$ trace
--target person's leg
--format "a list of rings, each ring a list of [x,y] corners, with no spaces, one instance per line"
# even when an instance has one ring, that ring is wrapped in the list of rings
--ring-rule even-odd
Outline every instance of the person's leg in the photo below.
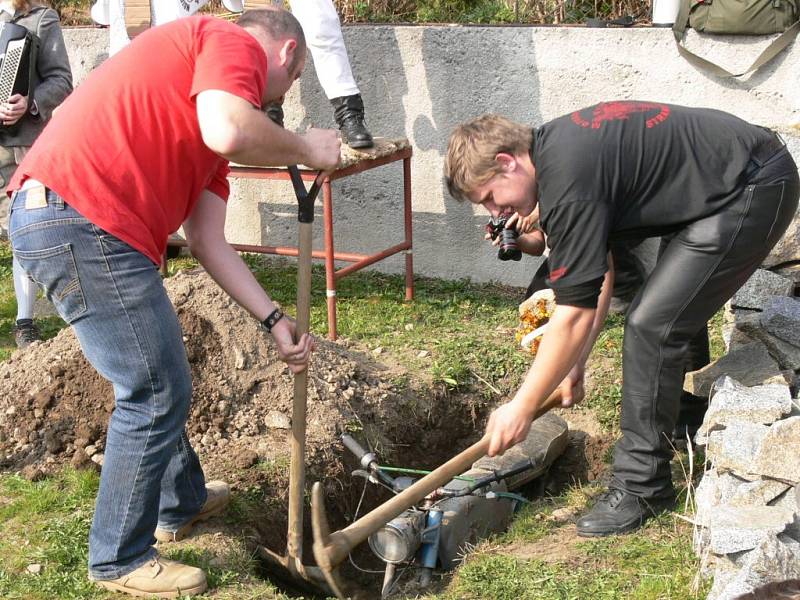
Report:
[[[622,437],[614,451],[612,497],[602,499],[594,509],[578,521],[578,533],[582,535],[605,535],[637,528],[649,515],[648,506],[668,502],[673,494],[669,463],[672,456],[671,434],[677,421],[687,347],[708,320],[752,274],[787,228],[795,213],[800,186],[796,171],[777,183],[747,186],[723,211],[686,227],[670,242],[631,308],[626,320],[623,365],[623,400],[621,422]]]
[[[291,11],[301,24],[320,84],[326,96],[333,103],[335,120],[342,132],[344,142],[354,148],[370,147],[373,143],[372,138],[364,123],[364,108],[363,101],[353,75],[343,37],[339,18],[332,0],[290,0]]]
[[[676,426],[672,435],[673,443],[676,447],[686,447],[688,437],[692,439],[702,422],[708,407],[708,397],[696,396],[682,389],[679,404],[679,414]],[[710,357],[708,327],[706,323],[690,341],[684,359],[684,375],[688,372],[699,370],[710,363]],[[676,236],[668,235],[661,238],[658,253],[658,259],[662,256],[671,241]]]
[[[338,97],[355,95],[360,93],[352,72],[342,33],[339,18],[332,0],[291,0],[290,5],[291,11],[300,23],[306,38],[308,48],[312,56],[318,79],[326,96],[330,100]]]
[[[12,270],[17,309],[16,323],[14,328],[15,342],[19,348],[24,348],[41,338],[39,330],[33,321],[35,300],[36,300],[37,287],[24,271],[15,257],[12,261]]]
[[[17,321],[23,319],[32,320],[36,296],[37,288],[33,281],[29,278],[20,265],[16,257],[12,262],[12,269],[15,293],[17,304]]]
[[[92,225],[50,191],[46,209],[25,210],[24,197],[15,199],[10,220],[13,250],[26,272],[44,288],[63,318],[72,325],[85,355],[98,372],[113,383],[116,403],[109,424],[101,479],[89,544],[90,576],[96,580],[115,580],[150,562],[156,555],[153,536],[158,517],[162,478],[166,470],[183,471],[180,477],[173,473],[168,482],[176,499],[170,513],[176,518],[188,519],[199,511],[205,499],[204,479],[197,460],[184,460],[189,450],[182,437],[191,397],[191,377],[178,320],[163,287],[156,265],[125,243]]]

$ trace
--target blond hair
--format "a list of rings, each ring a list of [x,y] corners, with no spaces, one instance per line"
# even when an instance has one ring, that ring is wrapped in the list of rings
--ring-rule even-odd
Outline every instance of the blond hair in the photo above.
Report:
[[[502,169],[495,159],[497,153],[506,153],[516,155],[527,153],[531,147],[533,136],[531,128],[514,122],[504,117],[493,114],[485,114],[458,126],[451,134],[444,166],[444,173],[449,193],[458,201],[468,199],[468,194],[487,182]]]
[[[42,5],[40,1],[34,0],[31,1],[27,0],[12,0],[13,8],[17,11],[22,11],[26,12],[32,10],[34,7]]]

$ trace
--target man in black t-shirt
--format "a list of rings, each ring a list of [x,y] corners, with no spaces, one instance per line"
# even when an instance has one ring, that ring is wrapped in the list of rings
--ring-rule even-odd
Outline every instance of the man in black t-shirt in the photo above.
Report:
[[[505,213],[537,214],[550,251],[548,285],[554,289],[557,306],[528,375],[512,400],[496,409],[488,419],[489,455],[499,454],[526,437],[533,416],[548,394],[560,386],[565,407],[580,400],[585,362],[603,323],[611,285],[608,251],[610,241],[668,235],[669,242],[630,308],[626,318],[623,365],[622,436],[614,452],[612,483],[590,512],[576,522],[579,536],[602,536],[636,529],[653,513],[670,506],[674,499],[669,463],[672,456],[670,436],[677,421],[685,352],[689,341],[752,274],[786,230],[796,212],[800,187],[797,167],[777,134],[720,111],[649,102],[621,101],[598,104],[555,119],[534,130],[494,115],[485,115],[458,127],[451,136],[444,170],[451,196],[484,205],[494,216]]]

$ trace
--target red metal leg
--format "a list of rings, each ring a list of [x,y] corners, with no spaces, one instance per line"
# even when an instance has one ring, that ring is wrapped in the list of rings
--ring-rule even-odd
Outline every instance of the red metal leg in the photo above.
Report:
[[[404,201],[404,218],[405,240],[409,247],[405,250],[405,298],[407,302],[413,300],[414,294],[413,269],[413,251],[412,228],[411,180],[411,161],[409,156],[403,160],[403,179]]]
[[[373,160],[362,161],[336,171],[322,183],[324,234],[324,249],[312,251],[312,258],[324,258],[326,275],[326,299],[328,319],[328,337],[332,340],[337,340],[337,280],[394,254],[405,252],[405,298],[408,302],[414,298],[412,220],[413,215],[411,200],[411,148],[407,147],[392,154]],[[334,246],[332,185],[330,181],[388,164],[401,159],[403,163],[404,241],[400,243],[373,254],[367,254],[348,252],[335,253]],[[286,180],[290,178],[289,173],[283,168],[270,168],[234,166],[231,170],[231,177]],[[231,244],[237,251],[293,256],[298,256],[299,250],[295,247]],[[315,179],[316,174],[309,171],[301,171],[301,177],[306,181]],[[335,264],[336,260],[353,263],[336,271]]]
[[[329,333],[328,334],[329,339],[333,340],[337,340],[336,299],[336,282],[334,256],[332,191],[330,179],[326,179],[323,183],[323,209],[324,231],[325,264],[326,278],[326,295]]]

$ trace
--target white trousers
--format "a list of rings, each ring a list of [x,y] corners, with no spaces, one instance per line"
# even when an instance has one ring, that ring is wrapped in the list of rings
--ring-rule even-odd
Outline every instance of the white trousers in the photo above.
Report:
[[[343,37],[339,18],[332,0],[290,0],[291,11],[300,23],[306,37],[306,42],[312,57],[318,79],[328,99],[358,94],[359,90],[354,79]]]
[[[291,11],[301,24],[319,81],[328,99],[358,94],[359,90],[355,82],[344,42],[339,18],[332,0],[290,0]],[[109,2],[108,8],[109,26],[109,57],[113,55],[127,45],[130,41],[126,32],[124,14],[124,0],[105,0]],[[181,6],[180,0],[150,0],[153,26],[169,22],[187,14]],[[189,0],[190,9],[197,10],[209,0]]]

